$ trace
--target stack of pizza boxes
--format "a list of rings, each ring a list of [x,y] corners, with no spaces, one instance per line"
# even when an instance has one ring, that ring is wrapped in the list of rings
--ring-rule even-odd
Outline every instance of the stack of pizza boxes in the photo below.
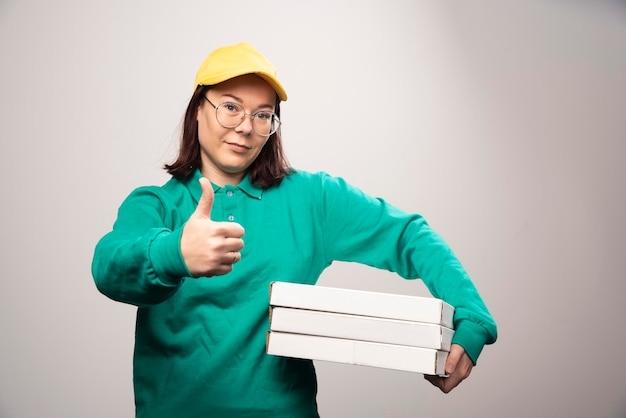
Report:
[[[454,332],[453,325],[454,307],[437,298],[412,296],[284,282],[273,282],[270,286],[270,317],[266,348],[268,354],[296,358],[336,362],[406,371],[434,375],[445,375],[445,364]]]

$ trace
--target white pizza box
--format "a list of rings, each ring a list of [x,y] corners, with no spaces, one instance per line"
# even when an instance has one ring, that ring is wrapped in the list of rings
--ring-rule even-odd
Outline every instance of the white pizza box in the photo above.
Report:
[[[403,295],[332,287],[275,281],[270,284],[270,306],[278,306],[332,312],[402,320],[437,324],[453,329],[454,307],[439,298]]]
[[[291,308],[279,307],[272,307],[270,314],[270,330],[276,331],[323,336],[413,346],[449,351],[454,331],[449,328],[435,324],[375,317]]]
[[[445,375],[445,363],[449,352],[425,348],[328,337],[268,331],[266,345],[267,354],[286,357],[344,363],[354,365],[375,367],[433,375]]]

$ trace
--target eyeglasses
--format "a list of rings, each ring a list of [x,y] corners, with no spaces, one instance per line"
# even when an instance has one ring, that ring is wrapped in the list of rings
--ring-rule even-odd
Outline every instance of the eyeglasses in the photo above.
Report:
[[[216,119],[220,125],[226,128],[234,128],[240,125],[244,120],[246,116],[250,116],[252,127],[257,134],[263,136],[269,136],[275,133],[278,129],[281,123],[277,115],[272,112],[262,111],[252,114],[248,114],[241,105],[231,102],[226,102],[222,103],[217,106],[212,103],[205,95],[204,97],[216,111]]]

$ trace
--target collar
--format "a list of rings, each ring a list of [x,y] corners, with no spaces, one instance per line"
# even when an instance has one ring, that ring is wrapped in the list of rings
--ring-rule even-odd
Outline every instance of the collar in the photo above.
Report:
[[[260,200],[262,198],[263,188],[256,186],[252,184],[247,173],[246,174],[240,183],[235,186],[228,185],[221,187],[211,183],[214,191],[216,193],[223,189],[240,189],[250,197]],[[196,168],[192,176],[187,181],[187,186],[195,200],[198,201],[201,195],[201,188],[198,180],[203,176],[199,168]]]

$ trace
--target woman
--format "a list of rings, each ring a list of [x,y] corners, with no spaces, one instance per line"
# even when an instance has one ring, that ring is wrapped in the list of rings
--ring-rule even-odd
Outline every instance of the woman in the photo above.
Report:
[[[449,377],[425,377],[446,393],[468,376],[484,345],[496,341],[496,325],[469,278],[453,252],[420,216],[405,213],[380,199],[372,198],[338,178],[322,173],[309,173],[291,169],[284,156],[280,136],[280,102],[288,99],[272,65],[247,42],[217,49],[209,55],[197,73],[195,90],[186,112],[178,159],[165,167],[172,177],[163,187],[138,187],[121,205],[113,230],[104,236],[96,247],[92,269],[97,288],[109,298],[138,306],[134,360],[134,384],[137,417],[317,417],[315,373],[312,362],[266,355],[265,334],[268,328],[268,288],[274,280],[315,284],[324,269],[336,260],[358,262],[393,271],[408,279],[421,278],[435,297],[440,297],[456,307],[454,341],[446,366]]]

